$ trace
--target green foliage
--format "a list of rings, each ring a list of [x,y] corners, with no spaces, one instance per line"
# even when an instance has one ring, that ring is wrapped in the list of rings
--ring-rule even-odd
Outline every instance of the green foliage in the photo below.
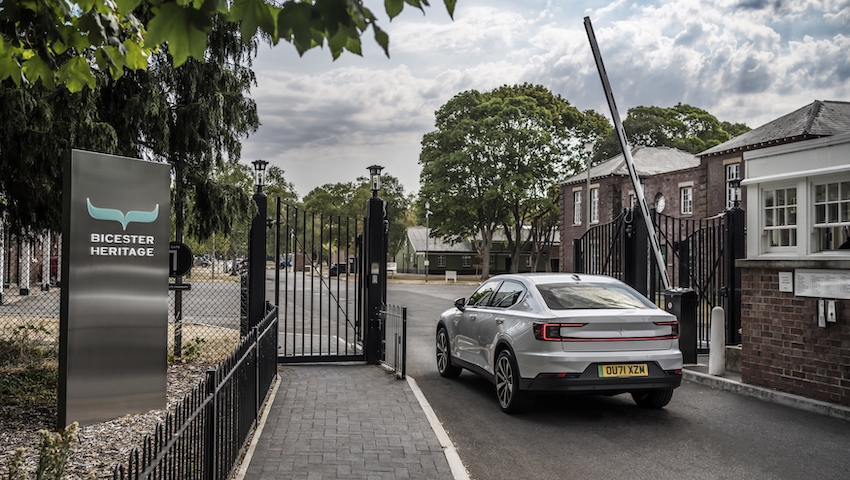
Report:
[[[58,353],[53,341],[45,341],[44,339],[53,335],[42,325],[25,325],[12,328],[8,338],[0,339],[0,417],[15,418],[27,412],[32,413],[33,409],[51,408],[55,405],[58,374],[56,363]]]
[[[696,154],[726,141],[750,130],[745,124],[722,122],[704,110],[682,103],[670,108],[637,106],[628,110],[627,118],[622,122],[630,146],[668,147],[675,148],[691,153]],[[621,153],[621,147],[613,129],[609,134],[602,138],[596,146],[594,153],[594,163],[605,160]]]
[[[350,217],[355,219],[364,217],[367,208],[368,200],[372,195],[369,179],[365,177],[359,177],[356,182],[328,184],[315,188],[304,197],[303,207],[306,211],[318,213],[325,215]],[[381,176],[382,188],[379,192],[379,196],[387,203],[387,215],[389,224],[388,243],[388,251],[392,253],[396,252],[404,242],[407,227],[411,225],[408,213],[412,200],[406,196],[402,185],[396,177],[385,174]],[[354,245],[354,230],[353,225],[349,231],[350,236],[347,240],[347,244],[330,245],[331,250],[345,251],[346,245],[350,250]],[[331,226],[326,224],[324,228]],[[318,229],[316,224],[313,228]]]
[[[610,127],[603,117],[591,111],[582,113],[562,98],[553,94],[543,86],[525,84],[503,87],[484,93],[473,90],[459,93],[436,112],[436,130],[424,136],[420,155],[421,173],[420,203],[430,202],[432,235],[452,239],[472,239],[481,258],[488,258],[493,236],[497,228],[504,228],[514,252],[518,252],[528,237],[521,234],[523,228],[548,197],[551,185],[582,166],[581,153],[584,139],[603,134]],[[483,262],[482,277],[489,275],[488,262]]]
[[[189,340],[184,342],[182,346],[182,354],[179,358],[170,353],[167,357],[167,362],[170,366],[176,363],[184,363],[199,362],[203,359],[204,349],[204,344],[208,341],[205,339],[197,336]]]
[[[17,86],[38,84],[51,88],[56,84],[64,85],[72,92],[94,87],[95,69],[117,80],[128,70],[144,69],[162,46],[167,44],[174,67],[179,67],[191,59],[204,61],[207,43],[218,15],[222,15],[238,28],[242,41],[249,45],[260,34],[275,45],[281,40],[291,43],[301,55],[312,48],[326,45],[335,60],[345,51],[361,55],[360,37],[371,27],[376,41],[388,56],[390,38],[377,24],[375,15],[358,0],[287,0],[282,3],[272,0],[236,0],[232,3],[216,0],[163,2],[158,0],[85,0],[71,4],[61,1],[35,2],[28,0],[1,0],[0,5],[0,80],[11,79]],[[391,19],[402,12],[405,3],[421,10],[430,3],[426,0],[386,0],[385,8]],[[444,0],[448,13],[453,15],[456,0]]]
[[[36,337],[49,335],[48,330],[42,325],[21,325],[11,329],[11,334],[8,339],[0,339],[0,367],[11,366],[37,366],[47,359],[55,358],[57,354],[56,348],[51,346],[54,342],[48,343],[42,342]]]
[[[74,422],[58,433],[52,434],[44,429],[40,431],[41,440],[39,456],[39,464],[35,473],[38,480],[63,480],[65,476],[65,471],[69,457],[74,445],[77,441],[78,423]],[[10,459],[8,467],[9,473],[8,480],[28,480],[29,476],[21,467],[24,452],[24,448],[18,448]]]

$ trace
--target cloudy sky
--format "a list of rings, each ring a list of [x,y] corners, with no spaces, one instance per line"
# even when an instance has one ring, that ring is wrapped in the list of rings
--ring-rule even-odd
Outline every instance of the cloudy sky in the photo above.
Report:
[[[591,1],[563,0],[458,0],[453,22],[440,0],[433,0],[425,15],[409,7],[391,23],[383,10],[383,1],[365,0],[390,36],[390,58],[385,57],[372,38],[371,29],[364,38],[363,58],[347,53],[334,62],[328,50],[313,49],[300,58],[291,45],[261,46],[254,67],[259,83],[251,92],[257,103],[262,127],[243,143],[243,163],[262,158],[280,167],[301,197],[322,184],[353,181],[375,163],[385,167],[384,172],[399,178],[407,192],[418,192],[420,167],[418,161],[422,136],[434,129],[434,112],[457,93],[471,89],[487,91],[504,84],[531,83],[544,85],[581,110],[593,109],[610,117],[582,20],[590,16],[621,117],[634,105],[670,107],[680,102],[703,108],[721,120],[744,123],[754,128],[817,100],[850,101],[850,0],[637,0]]]

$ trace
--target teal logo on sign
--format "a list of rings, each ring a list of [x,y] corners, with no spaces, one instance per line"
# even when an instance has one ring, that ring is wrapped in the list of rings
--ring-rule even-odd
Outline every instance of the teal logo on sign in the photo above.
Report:
[[[128,224],[132,222],[143,223],[152,223],[157,219],[159,211],[159,203],[151,212],[135,211],[130,211],[125,214],[121,211],[117,209],[94,207],[88,197],[87,200],[87,207],[89,215],[96,220],[110,220],[120,222],[125,231]]]

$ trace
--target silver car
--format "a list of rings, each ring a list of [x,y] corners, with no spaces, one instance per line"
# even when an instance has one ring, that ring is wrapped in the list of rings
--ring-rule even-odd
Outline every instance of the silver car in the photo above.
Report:
[[[513,274],[496,276],[485,282],[467,299],[456,299],[454,307],[441,314],[436,331],[436,356],[438,371],[444,377],[457,377],[464,368],[484,376],[494,383],[496,396],[503,411],[513,413],[525,411],[532,405],[535,393],[594,393],[610,395],[629,392],[639,407],[661,408],[669,403],[674,388],[680,386],[682,374],[682,356],[678,342],[679,326],[676,317],[660,309],[625,283],[604,275],[562,274]]]

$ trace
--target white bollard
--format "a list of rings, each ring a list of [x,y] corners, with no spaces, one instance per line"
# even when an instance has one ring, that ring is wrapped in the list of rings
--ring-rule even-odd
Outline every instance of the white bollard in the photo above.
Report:
[[[722,307],[714,307],[711,312],[710,344],[709,355],[709,365],[708,372],[710,375],[721,376],[725,374],[725,314]]]

